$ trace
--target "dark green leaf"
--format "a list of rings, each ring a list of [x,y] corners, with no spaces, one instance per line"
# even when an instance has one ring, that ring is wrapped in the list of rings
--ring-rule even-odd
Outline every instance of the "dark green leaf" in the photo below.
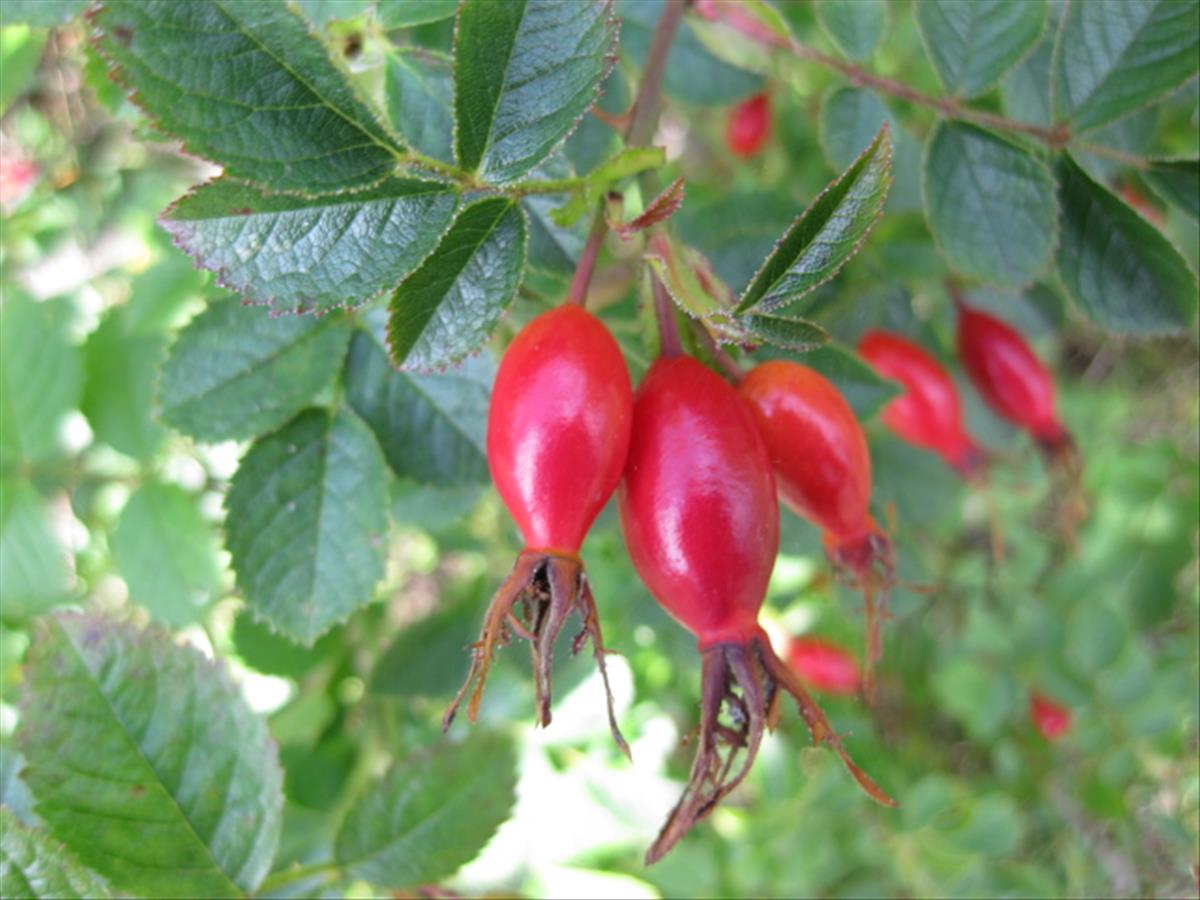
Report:
[[[321,638],[312,646],[308,647],[295,643],[272,631],[265,625],[255,620],[250,611],[244,609],[234,621],[231,638],[238,656],[249,666],[259,672],[298,679],[327,659],[342,644],[337,633],[330,633]]]
[[[239,466],[227,498],[226,540],[239,586],[254,614],[290,638],[308,644],[372,599],[375,587],[383,575],[388,525],[386,463],[368,427],[350,411],[343,410],[333,417],[323,410],[308,409],[278,431],[256,441]]]
[[[564,152],[578,173],[587,173],[616,153],[619,146],[619,138],[616,130],[598,118],[593,113],[585,116],[579,125],[564,144]],[[630,98],[627,83],[619,67],[614,66],[601,86],[601,95],[594,109],[598,109],[615,116],[621,115],[628,109]]]
[[[221,164],[228,175],[283,190],[329,193],[367,185],[391,174],[403,149],[399,139],[384,128],[296,11],[286,4],[259,0],[193,0],[184,4],[167,0],[107,0],[92,19],[100,33],[98,47],[117,66],[116,73],[148,113],[164,130],[182,139],[187,150]]]
[[[742,295],[737,307],[738,313],[753,309],[766,312],[795,300],[832,278],[859,249],[881,212],[890,183],[892,145],[888,129],[884,126],[851,167],[825,189],[784,235]]]
[[[1050,35],[1040,41],[1034,51],[1012,70],[1001,86],[1004,108],[1007,114],[1017,120],[1044,127],[1051,125],[1053,120],[1050,95],[1051,85],[1051,71],[1054,40]]]
[[[358,305],[395,286],[429,254],[452,219],[458,201],[444,184],[392,178],[370,189],[318,199],[266,194],[228,179],[219,179],[184,197],[161,218],[162,225],[198,264],[217,273],[218,283],[244,294],[248,299],[287,312],[323,312],[337,307]]]
[[[427,51],[413,49],[406,52],[397,52],[388,56],[385,88],[388,112],[393,126],[414,148],[427,155],[446,162],[453,162],[453,66],[450,58]]]
[[[593,104],[612,63],[617,31],[610,0],[564,3],[553,0],[508,0],[504,3],[464,0],[457,18],[455,64],[456,155],[461,166],[478,173],[486,181],[501,183],[517,179],[540,163],[566,137]]]
[[[672,221],[676,232],[688,244],[697,248],[711,263],[718,276],[730,285],[745,286],[753,276],[765,256],[770,252],[780,233],[789,227],[795,216],[794,202],[782,191],[740,191],[697,198],[694,192]]]
[[[378,16],[382,24],[388,30],[439,21],[454,16],[459,0],[379,0]]]
[[[372,785],[348,814],[336,841],[335,858],[355,875],[377,885],[400,888],[440,881],[474,858],[508,816],[515,800],[516,756],[511,741],[498,735],[476,734],[461,745],[441,747],[398,762],[379,784]]]
[[[28,659],[28,693],[18,737],[28,764],[25,776],[37,801],[37,813],[80,859],[124,891],[152,897],[234,897],[254,890],[268,870],[279,837],[282,774],[264,723],[253,715],[225,672],[192,648],[176,644],[160,629],[140,630],[102,617],[68,614],[43,619]]]
[[[107,898],[112,896],[106,882],[86,868],[59,842],[40,829],[25,827],[9,809],[0,806],[0,894],[7,898],[90,898]]]
[[[7,8],[5,8],[5,26],[0,32],[0,115],[4,114],[12,103],[27,87],[38,66],[47,37],[44,31],[26,26],[9,26],[7,22]]]
[[[111,549],[118,568],[129,588],[131,600],[148,609],[156,619],[176,627],[198,622],[207,605],[214,599],[219,579],[215,530],[201,517],[194,498],[176,485],[145,482],[131,495],[122,511],[111,537]]]
[[[318,26],[323,26],[334,20],[343,19],[350,19],[363,14],[367,11],[370,5],[370,0],[295,0],[298,7],[305,17]]]
[[[1057,207],[1052,176],[1044,164],[1022,148],[966,123],[942,122],[928,141],[923,176],[927,220],[935,240],[957,270],[1000,285],[1021,285],[1033,280],[1051,258],[1057,230]]]
[[[562,202],[562,195],[548,194],[536,194],[524,198],[521,202],[529,229],[528,265],[538,272],[553,276],[568,276],[574,271],[576,263],[586,241],[587,222],[583,218],[569,226],[560,225],[554,218],[555,212]],[[564,153],[557,153],[533,173],[531,181],[567,179],[574,177],[574,172]]]
[[[685,18],[671,47],[664,77],[664,90],[670,96],[686,103],[701,105],[722,105],[734,102],[760,89],[763,83],[761,76],[734,67],[713,56],[698,38]],[[621,52],[640,69],[644,66],[654,30],[661,16],[664,0],[619,0],[617,8],[621,21]]]
[[[953,96],[972,98],[989,89],[1034,46],[1043,30],[1046,18],[1046,5],[1042,0],[923,0],[914,9],[925,46],[946,92]]]
[[[163,442],[166,432],[150,415],[158,366],[165,350],[166,338],[160,333],[131,331],[128,307],[118,307],[107,312],[96,330],[89,335],[84,347],[85,380],[82,407],[96,438],[123,453],[138,459],[146,459],[152,456]]]
[[[882,38],[887,25],[887,10],[883,0],[818,0],[815,6],[818,21],[844,55],[854,60],[864,60],[872,54]]]
[[[396,371],[390,365],[385,351],[372,334],[359,330],[352,342],[346,370],[346,400],[372,428],[394,473],[420,482],[445,485],[488,481],[485,434],[494,364],[485,356],[465,360],[458,368],[428,375]]]
[[[83,10],[88,0],[5,0],[3,7],[3,25],[23,23],[38,26],[53,26],[62,24]]]
[[[301,409],[334,378],[341,365],[350,330],[346,316],[272,318],[264,308],[245,307],[232,300],[215,301],[180,333],[163,366],[159,394],[162,421],[197,439],[210,442],[251,437],[280,426]]]
[[[55,301],[37,302],[7,292],[0,310],[0,467],[8,468],[20,460],[40,460],[57,455],[63,418],[78,404],[81,386],[81,364],[79,350],[69,342],[66,325],[67,304]]]
[[[1054,67],[1054,107],[1057,120],[1069,121],[1076,131],[1086,131],[1112,121],[1154,100],[1195,75],[1200,51],[1200,5],[1190,0],[1125,0],[1121,2],[1078,2],[1069,4],[1059,30]]]
[[[1142,177],[1158,195],[1174,205],[1194,219],[1200,218],[1200,159],[1157,161],[1141,172]]]
[[[505,198],[489,198],[465,207],[431,256],[394,293],[389,304],[388,339],[392,363],[405,369],[426,370],[452,365],[482,346],[515,294],[524,268],[527,241],[525,222],[520,209]]]
[[[27,480],[0,480],[0,595],[4,597],[3,616],[6,620],[19,621],[31,615],[39,613],[67,599],[72,580],[66,551],[59,543],[51,529],[48,509],[34,487]]]
[[[414,697],[451,698],[460,685],[464,671],[463,651],[478,637],[478,617],[459,603],[408,624],[378,661],[371,677],[370,688],[373,693],[391,697],[409,698]]]
[[[1092,318],[1110,330],[1138,333],[1156,333],[1183,330],[1194,320],[1197,306],[1196,280],[1179,254],[1161,233],[1085,173],[1067,156],[1059,167],[1059,189],[1063,213],[1063,233],[1057,256],[1058,270],[1067,292]]]
[[[773,345],[799,352],[805,352],[814,349],[829,341],[829,335],[820,325],[803,319],[771,314],[757,314],[751,313],[739,317],[738,322],[753,335]]]
[[[892,165],[893,184],[889,192],[888,209],[895,211],[920,209],[921,203],[920,191],[921,149],[919,143],[908,133],[874,93],[864,88],[843,87],[830,94],[822,105],[819,127],[819,140],[827,160],[836,171],[847,169],[871,142],[886,121],[889,125],[895,148]]]

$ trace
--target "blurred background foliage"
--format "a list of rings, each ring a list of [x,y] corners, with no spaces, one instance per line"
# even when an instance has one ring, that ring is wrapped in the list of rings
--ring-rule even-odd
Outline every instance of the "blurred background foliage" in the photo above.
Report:
[[[504,653],[484,699],[484,726],[515,735],[519,776],[515,811],[483,852],[445,884],[454,891],[557,896],[1194,896],[1200,825],[1197,514],[1200,506],[1197,334],[1135,340],[1099,330],[1066,303],[1049,281],[1023,291],[971,290],[971,301],[1002,313],[1028,335],[1059,377],[1063,417],[1080,443],[1092,512],[1071,551],[1049,527],[1047,478],[1030,442],[990,414],[964,383],[969,427],[998,457],[987,485],[967,488],[933,456],[899,443],[869,417],[877,518],[893,525],[905,586],[895,596],[876,708],[834,697],[825,706],[856,757],[903,805],[884,811],[861,796],[831,754],[811,749],[797,716],[786,714],[744,787],[656,868],[640,863],[690,761],[681,739],[694,722],[700,664],[691,639],[654,604],[629,567],[611,505],[583,549],[600,608],[632,765],[611,744],[590,662],[561,656],[553,727],[536,731],[524,652]],[[483,484],[432,486],[392,477],[387,577],[372,604],[306,649],[273,634],[243,610],[220,538],[224,498],[245,443],[197,444],[162,425],[154,408],[159,367],[179,328],[222,292],[155,225],[160,210],[212,170],[163,141],[107,78],[79,19],[59,27],[42,11],[0,31],[2,157],[0,481],[2,803],[34,821],[13,743],[31,619],[54,606],[79,605],[162,622],[228,662],[251,707],[267,717],[286,772],[283,840],[277,866],[327,854],[335,815],[391,759],[438,742],[441,709],[458,685],[481,611],[521,544],[494,492]],[[668,72],[662,136],[687,183],[687,198],[674,224],[731,286],[743,285],[792,218],[849,161],[830,122],[841,104],[881,101],[816,65],[790,72],[787,83],[735,67],[714,55],[702,27],[686,28]],[[940,285],[946,269],[921,214],[919,141],[935,123],[929,111],[886,101],[899,135],[889,209],[859,257],[804,307],[843,342],[881,324],[914,336],[952,366],[953,311]],[[863,624],[854,597],[829,579],[815,530],[785,512],[783,545],[764,615],[773,635],[816,633],[858,652]],[[391,31],[355,0],[300,4],[370,92],[383,93],[397,47],[449,52],[452,19]],[[1132,154],[1197,156],[1195,78],[1157,107],[1117,122],[1105,140]],[[595,304],[628,350],[635,377],[646,366],[625,246],[609,241],[615,261],[598,275]],[[939,91],[908,5],[894,2],[873,69],[929,93]],[[535,254],[536,270],[494,342],[496,348],[565,287],[573,238],[556,234]],[[764,86],[771,91],[775,137],[753,162],[734,160],[722,142],[729,105]],[[1083,158],[1095,178],[1134,191],[1196,267],[1197,222],[1155,198],[1134,172],[1102,156]],[[623,3],[622,55],[600,106],[620,111],[658,15],[655,2]],[[1052,744],[1031,726],[1027,697],[1036,688],[1071,709],[1072,729]],[[590,116],[564,150],[580,171],[608,156],[617,141]],[[807,3],[783,6],[798,35],[831,53],[836,50]],[[842,384],[867,417],[888,397],[886,386],[854,371]],[[1012,108],[1024,86],[1021,68],[979,100],[984,109]],[[321,888],[364,894],[363,883]]]

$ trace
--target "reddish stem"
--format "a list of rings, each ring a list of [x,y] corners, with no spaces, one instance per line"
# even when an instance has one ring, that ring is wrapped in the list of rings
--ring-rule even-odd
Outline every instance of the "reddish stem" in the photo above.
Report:
[[[660,338],[660,356],[667,357],[674,357],[684,355],[678,330],[674,305],[665,288],[657,276],[651,273],[652,289]]]

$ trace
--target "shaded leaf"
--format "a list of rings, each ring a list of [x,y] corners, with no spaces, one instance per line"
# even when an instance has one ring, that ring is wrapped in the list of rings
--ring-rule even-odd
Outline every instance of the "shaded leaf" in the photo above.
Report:
[[[505,198],[488,198],[464,208],[449,231],[426,261],[396,289],[390,300],[387,332],[391,358],[395,366],[424,371],[453,364],[479,348],[490,334],[515,295],[525,264],[527,236],[524,218],[519,208]]]
[[[3,8],[5,25],[21,23],[37,26],[53,26],[62,24],[85,9],[88,0],[5,0]]]
[[[150,458],[161,445],[167,433],[150,415],[158,366],[165,350],[166,338],[162,333],[132,331],[130,324],[129,307],[115,308],[106,313],[97,329],[90,334],[84,346],[85,378],[82,407],[96,438],[123,453],[138,459]]]
[[[99,32],[98,47],[116,66],[116,74],[132,91],[135,99],[164,130],[182,139],[187,150],[223,165],[226,174],[282,190],[325,194],[371,184],[391,173],[403,148],[399,140],[382,126],[300,15],[287,4],[252,0],[193,0],[184,4],[165,0],[106,0],[92,19]]]
[[[336,839],[335,856],[339,863],[355,875],[372,883],[393,888],[410,887],[442,880],[475,857],[508,816],[515,800],[516,756],[511,741],[499,735],[476,734],[466,743],[441,747],[400,761],[351,808]]]
[[[333,416],[322,410],[308,409],[279,430],[256,441],[241,462],[226,500],[226,536],[238,585],[255,615],[292,639],[308,644],[372,599],[375,587],[383,575],[387,533],[387,477],[385,460],[368,427],[347,409]]]
[[[1157,161],[1141,172],[1141,176],[1160,197],[1174,205],[1194,219],[1200,218],[1200,160],[1179,160]]]
[[[1124,0],[1120,2],[1078,2],[1069,4],[1059,30],[1054,63],[1054,107],[1056,119],[1069,121],[1077,131],[1086,131],[1112,121],[1156,99],[1195,75],[1200,43],[1200,3],[1175,0]]]
[[[888,123],[894,146],[892,165],[892,184],[886,206],[893,211],[920,209],[921,148],[917,141],[908,133],[874,93],[864,88],[842,87],[827,96],[822,105],[819,123],[819,141],[826,157],[834,171],[841,171],[849,167],[870,144],[884,123]]]
[[[124,891],[154,897],[232,897],[255,890],[268,870],[279,836],[282,774],[264,723],[252,714],[228,676],[193,648],[174,644],[166,633],[153,628],[145,631],[97,615],[63,614],[42,620],[28,658],[28,697],[18,736],[28,765],[24,776],[37,800],[37,813],[82,861]]]
[[[8,621],[18,621],[46,610],[68,599],[72,578],[66,550],[60,545],[51,528],[48,508],[34,487],[27,480],[0,480],[0,593],[3,597],[3,618]]]
[[[752,335],[766,342],[779,347],[799,352],[805,352],[816,348],[829,341],[829,334],[818,324],[807,320],[788,316],[749,313],[738,318],[738,323]]]
[[[1041,0],[922,0],[914,9],[925,47],[946,92],[953,96],[972,98],[989,89],[1034,46],[1043,30],[1047,15],[1046,4]]]
[[[456,23],[455,82],[456,156],[461,167],[478,172],[483,180],[500,184],[518,178],[539,164],[569,134],[595,101],[600,87],[612,64],[617,28],[609,0],[563,3],[552,0],[509,0],[503,3],[463,0]]]
[[[823,191],[792,225],[763,264],[739,300],[736,311],[743,312],[751,309],[766,312],[797,299],[834,276],[858,250],[881,212],[890,183],[892,148],[889,130],[885,125],[853,165]]]
[[[387,30],[439,21],[454,16],[459,0],[380,0],[378,15],[381,22]]]
[[[711,263],[718,276],[730,285],[745,286],[774,246],[779,234],[787,229],[795,218],[795,203],[781,191],[756,190],[698,196],[695,191],[687,203],[674,218],[672,227],[682,240],[700,250]]]
[[[232,300],[214,301],[181,332],[163,364],[158,399],[162,421],[198,440],[210,442],[248,438],[280,426],[300,410],[333,379],[339,369],[350,334],[349,320],[344,316],[271,318],[266,309],[242,306]]]
[[[270,304],[276,310],[290,312],[323,312],[338,307],[358,305],[392,288],[428,255],[452,219],[458,202],[452,191],[442,183],[390,178],[370,189],[321,198],[263,194],[253,188],[222,178],[203,186],[182,198],[165,213],[160,223],[201,267],[214,271],[220,284],[239,292],[254,302]]]
[[[864,60],[872,54],[882,38],[887,25],[887,10],[883,0],[819,0],[815,6],[818,21],[844,55],[854,60]]]
[[[449,57],[418,49],[390,54],[387,58],[385,88],[387,107],[393,127],[415,148],[428,156],[447,162],[453,162],[453,90],[453,62]]]
[[[412,478],[418,482],[445,485],[487,482],[488,476],[486,453],[486,423],[495,365],[487,355],[469,359],[454,369],[426,376],[392,369],[384,348],[373,334],[359,330],[352,340],[345,377],[346,400],[373,430],[392,469],[399,476]]]
[[[1040,41],[1032,53],[1016,66],[1003,82],[1001,88],[1005,112],[1014,119],[1043,127],[1049,127],[1053,121],[1051,105],[1051,72],[1054,43],[1053,36],[1047,36]]]
[[[1044,164],[1027,151],[977,127],[963,123],[942,122],[928,140],[923,176],[927,220],[935,240],[957,270],[1000,285],[1022,285],[1034,279],[1051,258],[1057,231],[1057,207],[1052,176]]]
[[[370,0],[295,0],[298,7],[307,19],[319,26],[323,26],[334,20],[353,18],[366,12],[370,4]]]
[[[217,591],[219,578],[215,531],[201,516],[193,497],[176,485],[145,482],[127,500],[110,539],[111,550],[118,569],[128,585],[132,601],[148,609],[156,619],[177,627],[197,622]]]
[[[1063,233],[1057,256],[1058,272],[1070,296],[1095,320],[1110,330],[1138,333],[1176,332],[1188,326],[1195,318],[1197,303],[1196,279],[1178,252],[1161,233],[1102,186],[1091,179],[1073,160],[1065,156],[1058,170],[1060,198],[1063,210]]]
[[[99,877],[87,869],[59,842],[40,829],[25,827],[7,807],[0,807],[0,893],[7,898],[107,898],[112,896],[107,884]]]
[[[371,676],[370,689],[373,693],[390,697],[410,698],[414,697],[451,698],[461,684],[463,672],[462,651],[478,637],[478,626],[475,615],[461,603],[437,611],[405,627],[378,660]]]

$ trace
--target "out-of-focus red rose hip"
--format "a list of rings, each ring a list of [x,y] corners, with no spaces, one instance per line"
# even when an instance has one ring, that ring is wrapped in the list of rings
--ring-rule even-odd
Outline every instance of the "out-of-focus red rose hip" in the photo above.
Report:
[[[851,695],[859,692],[860,682],[858,667],[852,656],[834,643],[815,637],[805,636],[791,640],[788,649],[788,658],[800,677],[820,692],[835,695]]]
[[[726,141],[731,152],[740,157],[747,158],[754,156],[760,151],[770,135],[771,128],[769,95],[765,92],[754,95],[738,104],[730,111],[726,131]]]

